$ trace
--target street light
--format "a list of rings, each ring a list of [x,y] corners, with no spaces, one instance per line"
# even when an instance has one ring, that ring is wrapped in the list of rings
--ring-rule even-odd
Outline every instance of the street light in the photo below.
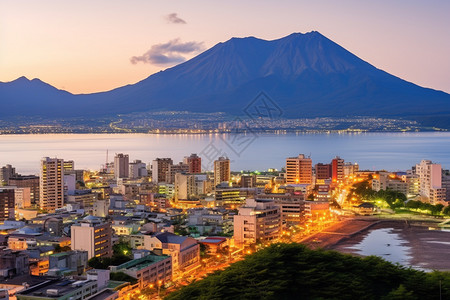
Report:
[[[160,289],[162,284],[162,280],[159,280],[158,283],[158,298],[161,299],[160,294]]]

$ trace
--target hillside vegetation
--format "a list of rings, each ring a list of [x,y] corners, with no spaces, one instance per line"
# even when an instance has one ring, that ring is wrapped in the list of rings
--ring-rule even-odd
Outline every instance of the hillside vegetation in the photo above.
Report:
[[[440,299],[440,292],[443,299],[450,299],[450,272],[435,272],[427,273],[396,265],[374,256],[361,258],[333,251],[317,250],[312,250],[300,244],[275,244],[246,258],[245,260],[235,263],[225,270],[213,274],[202,280],[193,283],[171,294],[165,298],[169,300],[188,299],[336,299]]]

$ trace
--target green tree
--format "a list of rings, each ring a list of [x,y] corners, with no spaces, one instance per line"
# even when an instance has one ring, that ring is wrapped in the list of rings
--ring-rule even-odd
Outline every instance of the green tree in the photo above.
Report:
[[[392,291],[385,297],[383,297],[383,300],[414,300],[418,299],[414,294],[412,291],[408,291],[403,284],[399,284],[401,285],[396,289]]]

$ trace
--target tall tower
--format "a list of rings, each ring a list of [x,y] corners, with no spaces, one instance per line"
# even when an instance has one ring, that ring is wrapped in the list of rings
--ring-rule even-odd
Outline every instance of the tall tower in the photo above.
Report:
[[[189,173],[201,173],[201,157],[200,157],[196,154],[192,154],[188,157],[185,157],[184,160],[184,164],[190,165],[189,166]]]
[[[339,183],[343,181],[344,177],[344,159],[342,159],[338,156],[336,156],[332,161],[332,182],[335,183]]]
[[[215,161],[214,162],[214,186],[216,186],[222,183],[223,182],[228,182],[230,179],[230,161],[228,158],[224,157],[219,157],[219,159]]]
[[[170,158],[158,158],[152,161],[152,181],[156,183],[162,182],[166,182],[169,177],[170,179],[170,168],[173,164],[173,160]]]
[[[57,209],[63,207],[64,193],[64,184],[63,180],[64,170],[64,163],[63,159],[45,157],[41,160],[40,175],[40,209],[45,210],[49,212],[53,212]]]
[[[10,219],[10,220],[14,220],[15,214],[15,193],[14,189],[10,188],[11,189],[4,189],[0,187],[0,221],[4,221]]]
[[[114,160],[114,171],[115,177],[116,179],[121,178],[128,178],[129,176],[129,156],[121,153],[115,155]]]
[[[301,154],[297,157],[291,157],[286,159],[286,184],[312,184],[312,162],[311,158],[307,157],[303,154]]]
[[[416,174],[419,175],[420,181],[419,191],[421,196],[428,198],[432,204],[435,204],[441,200],[445,200],[445,190],[442,186],[442,168],[440,164],[436,164],[428,160],[423,160],[418,164],[416,166]]]

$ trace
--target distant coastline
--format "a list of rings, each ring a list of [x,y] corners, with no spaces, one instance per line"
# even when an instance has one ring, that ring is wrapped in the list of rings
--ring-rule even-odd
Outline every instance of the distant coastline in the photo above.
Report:
[[[282,118],[250,118],[246,116],[233,116],[222,113],[197,113],[169,111],[165,112],[145,112],[107,117],[91,118],[93,117],[79,118],[57,119],[34,117],[16,117],[0,120],[0,134],[45,134],[72,133],[87,134],[110,133],[135,133],[158,134],[276,134],[299,133],[351,133],[374,132],[423,132],[448,131],[447,127],[426,126],[416,121],[397,118],[383,118],[360,116],[341,118],[323,117],[292,119]]]

